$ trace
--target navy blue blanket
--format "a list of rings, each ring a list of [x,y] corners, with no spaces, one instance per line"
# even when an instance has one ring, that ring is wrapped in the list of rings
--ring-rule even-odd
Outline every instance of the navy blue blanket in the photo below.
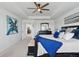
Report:
[[[48,53],[49,55],[49,56],[53,57],[56,56],[56,53],[61,46],[62,46],[62,42],[57,41],[53,40],[52,40],[38,36],[36,36],[36,41],[41,43],[42,45]]]

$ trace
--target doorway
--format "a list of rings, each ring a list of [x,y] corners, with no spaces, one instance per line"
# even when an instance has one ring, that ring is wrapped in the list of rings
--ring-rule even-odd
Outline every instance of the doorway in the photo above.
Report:
[[[32,32],[33,34],[32,29],[32,24],[28,23],[26,25],[26,36],[28,36],[32,37]]]

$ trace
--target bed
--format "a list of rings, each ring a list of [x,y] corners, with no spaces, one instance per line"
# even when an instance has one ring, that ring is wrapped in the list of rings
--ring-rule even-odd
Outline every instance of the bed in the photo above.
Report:
[[[54,38],[53,35],[39,35],[42,37],[49,38],[49,39],[58,41],[63,42],[63,44],[61,48],[57,51],[58,53],[65,52],[79,52],[79,40],[78,40],[74,38],[70,39],[71,40],[67,40],[56,38]]]
[[[66,39],[54,38],[53,35],[42,35],[43,34],[39,35],[41,37],[49,39],[49,40],[55,40],[56,41],[62,42],[64,44],[61,46],[62,47],[57,50],[57,52],[56,52],[57,54],[56,54],[58,57],[73,57],[74,56],[74,57],[79,57],[79,46],[78,45],[79,45],[79,28],[76,29],[77,30],[71,31],[75,33],[75,36],[72,38],[68,40],[65,40]],[[37,48],[34,50],[37,51],[35,53],[36,53],[35,56],[42,56],[43,57],[43,56],[49,56],[48,53],[43,46],[43,45],[35,40],[33,41],[36,43],[34,45]],[[70,27],[65,27],[66,29]],[[35,37],[34,39],[36,39]],[[31,42],[32,43],[32,42]],[[32,45],[33,45],[33,44]]]
[[[48,38],[51,40],[55,40],[58,41],[63,42],[63,44],[61,48],[57,51],[57,56],[60,57],[66,57],[77,56],[78,58],[79,54],[79,40],[73,38],[69,40],[59,39],[60,38],[55,38],[51,35],[40,35],[41,37]],[[35,46],[36,47],[35,52],[35,57],[39,56],[44,57],[48,56],[47,52],[45,50],[42,45],[38,42],[34,40],[31,40],[29,44],[29,46]]]

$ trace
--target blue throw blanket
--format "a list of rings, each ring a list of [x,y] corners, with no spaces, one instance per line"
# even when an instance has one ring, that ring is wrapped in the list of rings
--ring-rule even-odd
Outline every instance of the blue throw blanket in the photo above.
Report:
[[[50,57],[52,57],[56,56],[56,53],[58,50],[62,45],[62,43],[58,41],[52,40],[45,38],[41,37],[37,35],[35,40],[38,42],[40,42],[45,49],[48,53]]]

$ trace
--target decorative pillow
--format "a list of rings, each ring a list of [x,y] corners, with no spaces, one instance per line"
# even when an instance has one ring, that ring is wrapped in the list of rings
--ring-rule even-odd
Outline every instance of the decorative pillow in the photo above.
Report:
[[[64,32],[60,32],[59,37],[61,40],[63,38],[64,34]]]
[[[72,34],[73,32],[74,34],[73,38],[79,39],[79,29],[76,29],[72,30]]]
[[[69,32],[70,33],[73,29],[74,28],[69,28],[65,30],[67,31],[65,32]]]
[[[53,35],[55,37],[53,38],[58,38],[60,33],[56,31]]]
[[[63,39],[68,40],[70,40],[74,35],[74,33],[70,33],[68,32],[64,34]]]

